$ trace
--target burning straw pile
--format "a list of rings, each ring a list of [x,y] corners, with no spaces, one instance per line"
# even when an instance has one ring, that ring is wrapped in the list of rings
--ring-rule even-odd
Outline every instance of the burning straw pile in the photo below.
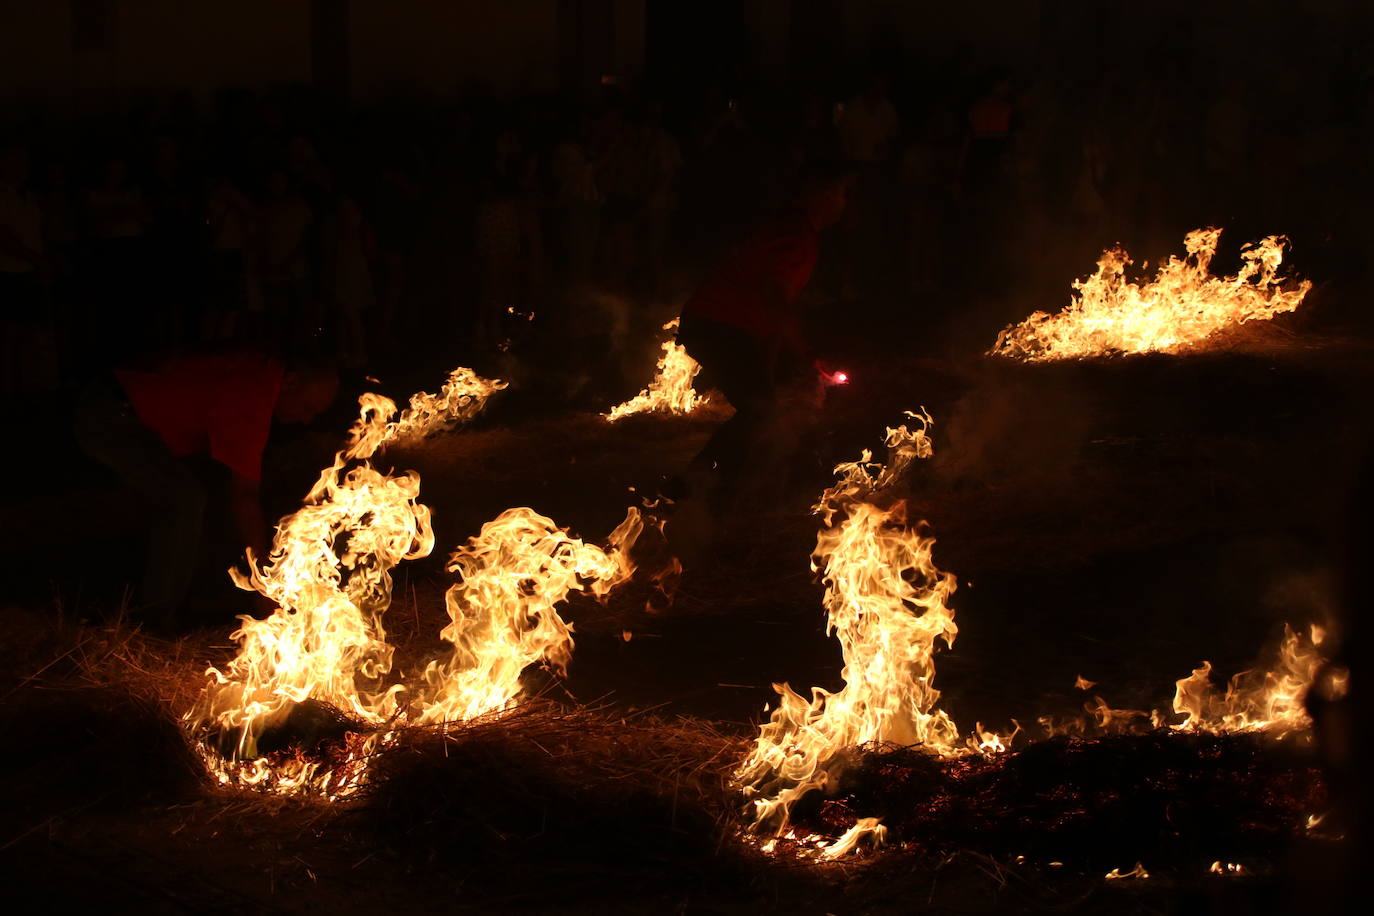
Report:
[[[1018,857],[1041,864],[1056,861],[1099,874],[1142,861],[1152,869],[1204,870],[1214,860],[1251,860],[1281,853],[1306,827],[1313,812],[1326,810],[1329,800],[1320,775],[1307,753],[1252,735],[1154,732],[1143,735],[1119,735],[1085,739],[1061,737],[1032,743],[1017,752],[992,756],[939,757],[917,748],[879,749],[856,752],[832,799],[814,798],[794,812],[798,833],[836,836],[851,830],[864,812],[883,811],[888,841],[907,850],[944,853],[967,848],[1008,860]]]
[[[1242,268],[1235,276],[1215,277],[1209,271],[1222,230],[1208,227],[1190,232],[1185,239],[1185,257],[1172,256],[1160,266],[1154,279],[1138,283],[1125,279],[1132,258],[1121,247],[1103,252],[1094,275],[1074,283],[1074,300],[1056,315],[1038,312],[1002,331],[989,355],[1035,362],[1149,352],[1173,353],[1198,348],[1220,333],[1249,322],[1265,320],[1296,309],[1313,286],[1309,281],[1293,282],[1279,275],[1287,239],[1272,235],[1242,250]]]
[[[1310,726],[1304,700],[1314,684],[1326,698],[1339,698],[1346,690],[1346,672],[1322,666],[1323,629],[1313,626],[1308,636],[1288,627],[1274,666],[1234,677],[1223,693],[1213,686],[1207,661],[1177,684],[1172,713],[1114,710],[1100,699],[1087,707],[1097,721],[1041,722],[1054,739],[1010,750],[1021,729],[1003,735],[979,725],[966,738],[938,704],[940,694],[933,686],[937,640],[950,647],[957,632],[949,602],[956,579],[933,564],[933,539],[907,518],[903,477],[914,459],[930,457],[929,415],[921,413],[914,431],[904,426],[887,431],[888,460],[876,464],[868,454],[836,468],[837,484],[825,492],[815,510],[825,522],[812,558],[825,584],[829,628],[839,639],[845,660],[843,689],[834,693],[814,687],[809,701],[784,685],[775,685],[780,700],[736,776],[754,811],[751,829],[763,836],[765,850],[840,858],[866,839],[928,850],[970,848],[993,854],[1073,860],[1080,867],[1118,867],[1147,855],[1174,865],[1194,857],[1272,854],[1328,803],[1319,772],[1310,756],[1276,754],[1272,739],[1301,734]],[[1097,730],[1101,738],[1065,737]]]

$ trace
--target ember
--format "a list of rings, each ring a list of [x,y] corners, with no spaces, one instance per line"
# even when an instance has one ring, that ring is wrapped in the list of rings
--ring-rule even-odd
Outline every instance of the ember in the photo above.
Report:
[[[1035,862],[1066,862],[1085,869],[1123,869],[1121,863],[1141,861],[1157,866],[1205,868],[1219,856],[1227,861],[1274,854],[1302,829],[1311,810],[1327,803],[1327,788],[1311,760],[1292,744],[1275,744],[1256,735],[1154,733],[1085,739],[1059,738],[1032,743],[1020,751],[994,756],[935,757],[919,748],[871,748],[856,752],[826,802],[815,795],[793,807],[796,833],[840,836],[864,820],[858,812],[882,812],[889,842],[939,852],[968,847],[999,856],[1023,855]]]

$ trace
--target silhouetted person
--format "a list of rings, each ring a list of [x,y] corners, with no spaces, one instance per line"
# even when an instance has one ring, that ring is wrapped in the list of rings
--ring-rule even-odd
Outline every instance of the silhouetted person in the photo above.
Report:
[[[150,213],[141,188],[131,180],[127,163],[121,156],[110,156],[105,161],[97,183],[87,191],[86,202],[91,238],[91,269],[87,294],[90,321],[97,336],[93,349],[102,356],[100,364],[107,367],[146,349],[155,327],[155,310],[146,296],[150,288],[147,272],[145,232],[150,220]]]
[[[116,369],[111,376],[93,383],[80,396],[75,413],[75,434],[84,451],[114,471],[140,497],[151,517],[146,562],[138,597],[138,614],[152,625],[170,628],[179,624],[200,553],[208,496],[198,476],[183,459],[206,454],[227,471],[227,503],[240,542],[260,557],[266,557],[267,531],[259,499],[263,454],[273,422],[309,422],[331,403],[339,387],[337,375],[331,368],[304,366],[291,370],[275,358],[244,350],[171,356],[152,356]]]
[[[259,210],[258,240],[261,247],[261,272],[264,310],[268,325],[267,339],[284,352],[293,352],[301,343],[314,317],[309,254],[309,246],[315,218],[309,204],[293,184],[286,171],[275,169],[268,174],[266,197]]]
[[[737,498],[751,463],[763,474],[774,470],[788,430],[778,428],[790,390],[816,389],[818,367],[802,331],[796,309],[798,297],[811,278],[819,256],[819,233],[842,218],[853,176],[845,167],[819,163],[808,170],[796,199],[781,217],[754,233],[723,261],[684,306],[678,340],[702,366],[703,380],[723,392],[736,414],[722,425],[692,463],[686,484],[690,497],[706,497],[713,489],[716,508],[727,508]]]
[[[42,213],[37,199],[28,187],[30,159],[28,148],[18,142],[0,146],[0,392],[24,391],[47,387],[46,378],[52,371],[37,357],[40,343],[51,330],[48,293],[54,268],[45,248]]]

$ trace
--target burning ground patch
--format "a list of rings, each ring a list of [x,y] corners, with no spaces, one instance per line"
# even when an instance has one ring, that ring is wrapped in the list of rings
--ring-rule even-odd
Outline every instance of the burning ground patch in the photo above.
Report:
[[[1008,860],[1020,856],[1041,864],[1057,861],[1091,874],[1143,861],[1151,871],[1204,869],[1213,861],[1253,860],[1278,855],[1306,828],[1309,816],[1327,810],[1330,800],[1312,752],[1252,735],[1155,733],[1079,739],[1062,737],[1035,742],[1018,751],[991,757],[942,758],[915,748],[857,750],[834,795],[799,803],[794,818],[798,835],[840,836],[866,812],[883,812],[889,842],[910,852],[948,853],[964,848]]]

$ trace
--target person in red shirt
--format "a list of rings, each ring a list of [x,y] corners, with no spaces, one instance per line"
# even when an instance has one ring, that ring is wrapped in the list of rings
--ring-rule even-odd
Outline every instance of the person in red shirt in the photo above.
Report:
[[[843,215],[853,178],[852,170],[842,164],[820,163],[808,167],[795,200],[781,216],[747,237],[715,270],[684,305],[677,340],[702,367],[703,382],[723,392],[735,411],[693,460],[686,480],[678,488],[695,497],[710,489],[719,508],[731,504],[737,497],[748,461],[769,465],[770,441],[788,391],[816,384],[823,375],[804,337],[797,313],[797,298],[810,279],[818,260],[820,231],[837,223]]]
[[[183,459],[206,454],[227,470],[228,505],[240,542],[266,557],[267,532],[259,497],[263,454],[273,422],[308,422],[330,405],[339,387],[337,374],[329,367],[304,365],[290,369],[273,357],[243,350],[155,357],[116,369],[112,377],[85,390],[75,412],[75,438],[87,453],[116,472],[122,482],[138,494],[151,516],[147,557],[138,599],[140,615],[152,625],[173,628],[190,590],[199,555],[207,495],[199,477]]]

